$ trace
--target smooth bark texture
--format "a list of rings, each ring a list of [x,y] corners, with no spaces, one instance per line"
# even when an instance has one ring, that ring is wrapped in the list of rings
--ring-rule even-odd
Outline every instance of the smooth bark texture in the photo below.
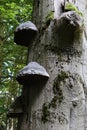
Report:
[[[36,84],[31,84],[23,87],[24,102],[26,102],[27,97],[28,98],[26,107],[28,107],[24,109],[28,110],[20,117],[19,121],[18,130],[86,130],[87,128],[87,115],[86,117],[87,111],[87,33],[86,35],[87,27],[87,0],[80,0],[74,1],[74,3],[79,9],[83,14],[83,17],[78,14],[74,11],[74,16],[70,14],[65,16],[64,12],[62,10],[61,4],[61,0],[34,0],[34,4],[33,21],[36,25],[39,30],[38,34],[35,40],[29,48],[29,62],[34,61],[35,61],[44,66],[50,76],[49,80],[45,83],[40,82]],[[70,12],[65,12],[68,13]]]

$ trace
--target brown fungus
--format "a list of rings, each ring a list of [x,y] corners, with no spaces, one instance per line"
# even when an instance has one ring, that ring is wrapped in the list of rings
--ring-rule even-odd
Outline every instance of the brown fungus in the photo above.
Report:
[[[34,83],[41,81],[46,81],[49,77],[49,75],[46,71],[44,67],[35,62],[31,62],[21,70],[18,72],[20,73],[18,73],[16,78],[19,83],[20,84],[25,85],[26,84],[27,85],[31,83],[33,84]]]
[[[30,46],[28,45],[32,42],[36,35],[38,31],[38,30],[34,24],[30,21],[27,21],[27,22],[20,24],[16,29],[14,33],[14,42],[17,44],[24,46]]]

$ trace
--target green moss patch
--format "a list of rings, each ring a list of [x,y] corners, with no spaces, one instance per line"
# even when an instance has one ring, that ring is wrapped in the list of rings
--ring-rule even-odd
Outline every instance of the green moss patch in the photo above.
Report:
[[[43,123],[46,123],[49,119],[50,116],[49,105],[48,106],[45,102],[42,107],[42,119]]]
[[[48,26],[50,23],[52,19],[53,21],[54,16],[54,12],[52,11],[50,11],[46,17],[46,25]]]
[[[69,77],[68,75],[69,74],[64,71],[61,71],[60,75],[59,73],[58,75],[54,81],[53,86],[53,92],[54,94],[58,94],[61,95],[62,91],[60,88],[60,82],[65,80],[65,79]]]
[[[80,15],[83,16],[82,12],[80,12],[76,6],[74,4],[70,3],[67,2],[65,5],[65,10],[69,10],[74,11]]]
[[[60,85],[61,81],[63,81],[70,76],[67,75],[69,74],[64,71],[61,71],[60,75],[59,73],[58,75],[55,79],[53,85],[53,91],[54,95],[55,95],[50,104],[52,106],[50,107],[56,108],[57,104],[57,102],[61,103],[64,98],[63,95],[62,89],[60,87],[61,83]]]

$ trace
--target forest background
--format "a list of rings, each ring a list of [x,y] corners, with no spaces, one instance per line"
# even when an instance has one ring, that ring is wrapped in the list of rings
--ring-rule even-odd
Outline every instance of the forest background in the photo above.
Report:
[[[17,26],[21,23],[26,21],[31,20],[32,8],[32,0],[0,0],[0,129],[2,130],[6,129],[7,119],[7,111],[10,105],[21,92],[21,87],[17,82],[15,79],[16,75],[18,71],[19,70],[24,67],[27,61],[27,57],[28,51],[26,47],[22,47],[15,44],[14,41],[14,32]]]

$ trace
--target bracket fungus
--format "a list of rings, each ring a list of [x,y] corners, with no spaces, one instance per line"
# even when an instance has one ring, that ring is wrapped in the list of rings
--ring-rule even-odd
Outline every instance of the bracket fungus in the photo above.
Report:
[[[65,47],[67,44],[68,46],[72,45],[72,44],[77,38],[77,34],[79,39],[79,37],[80,37],[83,31],[83,20],[82,16],[81,16],[77,13],[74,11],[69,11],[67,12],[62,14],[58,20],[57,23],[57,32],[59,40],[59,44],[61,44],[61,46]]]
[[[7,113],[7,117],[10,118],[16,118],[20,117],[23,113],[23,108],[21,107],[23,107],[22,103],[23,105],[22,100],[22,96],[18,96],[20,97],[17,97],[13,103],[11,105]]]
[[[37,27],[30,21],[27,21],[27,22],[20,24],[16,29],[14,33],[14,42],[17,44],[24,46],[29,46],[29,43],[31,43],[35,37],[38,31]]]
[[[19,83],[20,84],[24,85],[27,84],[25,85],[32,83],[34,83],[42,81],[46,81],[49,77],[49,75],[46,71],[44,67],[40,65],[36,62],[31,62],[21,70],[18,72],[20,73],[18,73],[16,78]]]

